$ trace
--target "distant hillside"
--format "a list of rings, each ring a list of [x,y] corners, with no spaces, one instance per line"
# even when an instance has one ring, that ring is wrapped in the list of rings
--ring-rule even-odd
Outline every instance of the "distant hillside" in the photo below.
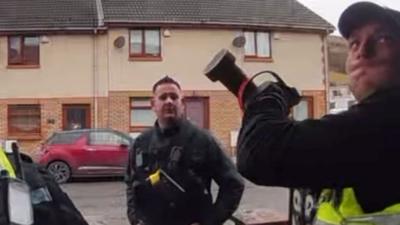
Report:
[[[328,47],[329,69],[329,79],[331,84],[333,85],[348,84],[349,79],[348,78],[345,71],[345,64],[347,56],[347,52],[348,48],[346,40],[344,38],[337,36],[328,36]]]

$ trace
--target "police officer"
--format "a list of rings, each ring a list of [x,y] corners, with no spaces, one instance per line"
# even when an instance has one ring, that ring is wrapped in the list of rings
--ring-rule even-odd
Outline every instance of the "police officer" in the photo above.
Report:
[[[188,225],[192,224],[211,225],[219,225],[229,218],[237,208],[244,188],[243,180],[214,138],[207,132],[195,126],[183,118],[183,95],[179,84],[173,79],[167,76],[154,84],[153,89],[154,96],[151,101],[153,111],[157,114],[157,120],[154,127],[141,134],[135,141],[133,148],[130,153],[127,175],[127,195],[128,217],[131,224],[160,225]],[[213,205],[210,187],[212,179],[219,185],[219,193]]]
[[[398,166],[400,159],[399,137],[400,131],[400,12],[368,2],[360,2],[352,5],[344,11],[339,20],[339,30],[349,43],[349,51],[346,66],[350,79],[351,90],[359,103],[347,111],[337,115],[327,115],[320,119],[311,119],[299,122],[288,119],[289,109],[299,101],[291,98],[287,88],[274,84],[269,86],[248,102],[245,112],[238,142],[238,168],[242,175],[259,185],[293,187],[308,187],[315,190],[324,189],[317,215],[317,224],[400,224],[400,181],[398,177]]]

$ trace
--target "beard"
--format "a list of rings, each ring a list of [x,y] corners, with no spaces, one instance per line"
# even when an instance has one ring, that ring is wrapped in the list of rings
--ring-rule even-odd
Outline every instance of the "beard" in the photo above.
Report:
[[[183,117],[183,113],[179,109],[178,107],[171,107],[169,106],[162,109],[162,114],[159,118],[159,122],[160,126],[164,129],[167,129],[172,128],[177,126],[179,122]]]
[[[174,127],[179,123],[177,122],[181,119],[177,116],[173,116],[175,117],[167,117],[163,118],[162,122],[165,129],[166,128],[170,128]]]

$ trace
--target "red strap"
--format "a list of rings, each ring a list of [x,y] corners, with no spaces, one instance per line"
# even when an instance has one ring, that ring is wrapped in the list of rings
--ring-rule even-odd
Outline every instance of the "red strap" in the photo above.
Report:
[[[247,86],[252,79],[247,79],[243,82],[242,82],[239,88],[238,92],[238,96],[239,106],[243,113],[244,109],[244,102],[243,98],[244,92]]]

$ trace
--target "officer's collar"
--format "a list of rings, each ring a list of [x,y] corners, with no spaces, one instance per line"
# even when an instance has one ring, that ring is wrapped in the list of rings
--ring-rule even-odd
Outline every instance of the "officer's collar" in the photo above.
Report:
[[[174,125],[163,129],[164,128],[161,128],[158,122],[159,121],[156,121],[155,126],[156,130],[159,135],[171,136],[179,132],[183,124],[183,119],[179,119]]]

